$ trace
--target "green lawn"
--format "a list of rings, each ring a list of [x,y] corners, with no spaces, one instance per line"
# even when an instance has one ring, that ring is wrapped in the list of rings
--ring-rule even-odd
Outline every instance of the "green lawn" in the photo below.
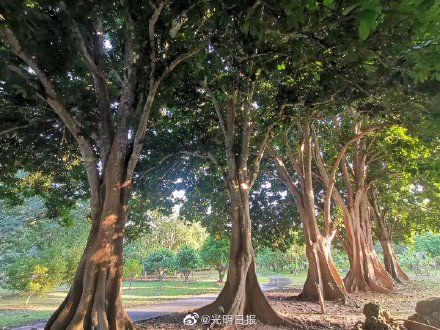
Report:
[[[189,297],[205,293],[218,293],[221,289],[223,285],[216,282],[216,273],[206,273],[201,276],[192,279],[189,283],[185,283],[182,279],[169,279],[162,281],[139,281],[133,282],[129,290],[129,282],[124,282],[123,291],[123,303],[126,308],[142,306],[167,301]],[[0,289],[0,327],[9,327],[35,323],[41,321],[47,320],[55,309],[60,305],[68,291],[68,288],[64,287],[43,297],[31,297],[28,307],[24,305],[26,297],[22,295],[13,295],[8,291]],[[265,284],[269,282],[271,274],[260,274],[259,278],[260,284]]]

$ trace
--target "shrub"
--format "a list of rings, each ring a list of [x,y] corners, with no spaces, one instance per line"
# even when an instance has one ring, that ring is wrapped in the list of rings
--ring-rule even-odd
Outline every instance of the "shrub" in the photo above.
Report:
[[[414,244],[414,250],[417,252],[425,252],[427,253],[433,258],[440,256],[440,234],[436,234],[430,233],[429,232],[423,235],[418,235],[415,237]]]

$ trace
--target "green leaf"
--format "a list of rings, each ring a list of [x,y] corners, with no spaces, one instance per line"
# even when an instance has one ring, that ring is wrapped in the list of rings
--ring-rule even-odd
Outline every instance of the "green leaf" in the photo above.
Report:
[[[334,1],[335,0],[324,0],[323,3],[326,7],[331,8],[333,9],[335,4]]]
[[[366,40],[368,37],[370,33],[370,29],[368,24],[365,20],[361,20],[359,26],[359,36],[361,40]]]
[[[286,64],[282,63],[278,65],[277,66],[277,70],[281,71],[285,69],[285,65]]]

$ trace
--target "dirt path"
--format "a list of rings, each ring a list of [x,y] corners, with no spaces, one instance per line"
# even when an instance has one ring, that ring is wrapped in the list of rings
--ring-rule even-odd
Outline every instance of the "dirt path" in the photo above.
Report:
[[[194,297],[176,300],[157,304],[142,306],[142,307],[126,309],[127,313],[134,322],[142,321],[174,313],[181,313],[187,310],[199,308],[214,301],[218,294],[202,294]],[[270,291],[283,289],[291,284],[291,279],[280,276],[271,276],[268,284],[261,285],[262,291]],[[13,330],[37,330],[44,329],[45,323],[39,323],[33,325],[23,326]]]

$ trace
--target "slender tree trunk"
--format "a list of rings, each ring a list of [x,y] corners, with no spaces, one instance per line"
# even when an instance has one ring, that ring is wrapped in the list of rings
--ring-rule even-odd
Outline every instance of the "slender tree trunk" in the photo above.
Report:
[[[127,204],[129,196],[129,183],[124,182],[126,176],[125,153],[114,149],[114,152],[109,157],[100,191],[101,201],[98,209],[91,211],[94,216],[92,226],[84,252],[78,267],[70,290],[64,301],[48,321],[45,329],[57,330],[92,329],[133,329],[132,323],[122,307],[121,297],[122,285],[122,272],[123,232],[127,214]]]
[[[301,204],[300,215],[303,225],[303,230],[306,244],[306,256],[308,261],[307,276],[300,297],[305,300],[319,301],[321,298],[328,301],[337,300],[341,300],[345,301],[347,293],[342,279],[334,264],[331,254],[331,244],[333,237],[324,235],[320,233],[316,220],[313,214],[314,210],[306,210]]]
[[[224,281],[224,279],[226,268],[226,267],[220,265],[220,266],[217,267],[218,275],[219,273],[219,278],[218,282],[221,283],[225,282]]]
[[[262,323],[273,324],[286,325],[288,322],[280,317],[270,305],[263,293],[260,287],[257,279],[256,270],[255,256],[251,241],[251,223],[249,205],[249,192],[243,185],[239,185],[238,180],[229,185],[236,188],[230,192],[232,230],[229,265],[226,282],[222,291],[214,302],[204,307],[200,311],[201,314],[220,314],[236,316],[239,315],[255,315]]]
[[[27,306],[29,303],[31,296],[30,292],[27,297],[25,302],[25,306]]]
[[[398,262],[391,240],[379,240],[383,250],[384,260],[384,265],[386,270],[393,278],[397,282],[402,284],[410,280],[408,276],[401,268]]]

